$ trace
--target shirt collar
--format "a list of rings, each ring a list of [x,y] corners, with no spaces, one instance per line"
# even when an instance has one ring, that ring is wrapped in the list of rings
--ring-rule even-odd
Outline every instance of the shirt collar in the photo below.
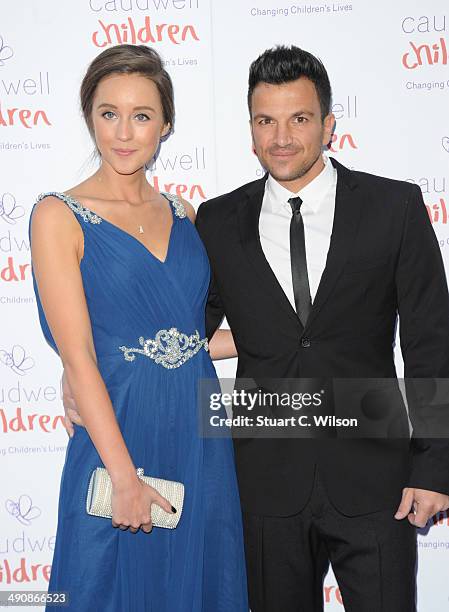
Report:
[[[269,174],[265,188],[269,196],[270,204],[270,208],[272,212],[278,211],[281,207],[291,213],[290,205],[288,203],[289,198],[299,196],[302,200],[304,205],[313,212],[316,212],[328,192],[335,183],[336,177],[336,171],[327,156],[323,155],[324,167],[320,174],[297,193],[292,192],[279,183]]]

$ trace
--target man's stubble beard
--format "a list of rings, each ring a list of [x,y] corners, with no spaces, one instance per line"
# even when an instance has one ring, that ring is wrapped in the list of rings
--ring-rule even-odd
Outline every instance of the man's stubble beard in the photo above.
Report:
[[[293,170],[289,175],[285,176],[281,176],[277,174],[272,170],[268,167],[267,169],[270,174],[276,181],[281,182],[294,181],[303,177],[307,174],[320,158],[322,155],[322,151],[320,150],[315,158],[311,161],[307,163],[303,163],[300,167]]]

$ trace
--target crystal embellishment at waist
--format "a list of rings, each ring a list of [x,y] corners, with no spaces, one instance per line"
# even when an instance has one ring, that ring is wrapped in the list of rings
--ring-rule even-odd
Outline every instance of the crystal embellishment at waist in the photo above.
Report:
[[[198,331],[189,336],[181,332],[176,328],[170,328],[169,330],[163,329],[158,331],[153,339],[145,339],[142,335],[139,339],[140,348],[121,346],[119,348],[124,354],[125,360],[132,362],[136,359],[136,354],[141,354],[150,358],[167,369],[171,369],[178,368],[196,354],[203,347],[208,352],[208,342],[207,338],[201,339]]]

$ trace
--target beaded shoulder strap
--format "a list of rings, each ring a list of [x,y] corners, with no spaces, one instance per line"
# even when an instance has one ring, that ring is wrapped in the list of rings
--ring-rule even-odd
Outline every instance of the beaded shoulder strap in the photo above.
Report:
[[[54,196],[66,203],[69,208],[76,214],[82,217],[83,220],[88,223],[97,224],[101,223],[102,219],[101,217],[83,205],[71,196],[60,192],[47,192],[39,195],[37,201],[38,202],[48,196]],[[175,215],[181,219],[186,217],[187,215],[185,207],[178,196],[173,194],[163,192],[162,194],[171,204],[173,206]]]
[[[46,197],[51,196],[56,197],[66,203],[69,208],[76,214],[80,216],[86,223],[99,224],[103,220],[98,215],[89,209],[85,207],[79,202],[71,196],[60,192],[49,192],[38,195],[37,203]]]
[[[187,216],[186,210],[184,205],[178,196],[170,193],[162,192],[162,195],[173,205],[175,215],[181,219]]]

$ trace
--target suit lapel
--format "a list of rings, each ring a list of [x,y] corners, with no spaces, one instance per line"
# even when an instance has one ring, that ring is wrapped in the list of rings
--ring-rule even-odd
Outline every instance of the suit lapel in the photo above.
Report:
[[[357,185],[350,171],[334,159],[330,158],[333,165],[337,170],[337,183],[335,209],[330,245],[325,266],[306,326],[306,331],[311,326],[330,295],[339,277],[348,258],[358,230],[361,208],[357,195]]]
[[[276,302],[296,325],[301,326],[301,324],[296,313],[278,281],[263,252],[260,240],[259,231],[259,220],[267,175],[262,179],[252,184],[248,189],[246,193],[246,198],[241,201],[238,206],[239,225],[240,235],[242,246],[248,259],[252,264],[260,283],[266,292],[269,293]]]

